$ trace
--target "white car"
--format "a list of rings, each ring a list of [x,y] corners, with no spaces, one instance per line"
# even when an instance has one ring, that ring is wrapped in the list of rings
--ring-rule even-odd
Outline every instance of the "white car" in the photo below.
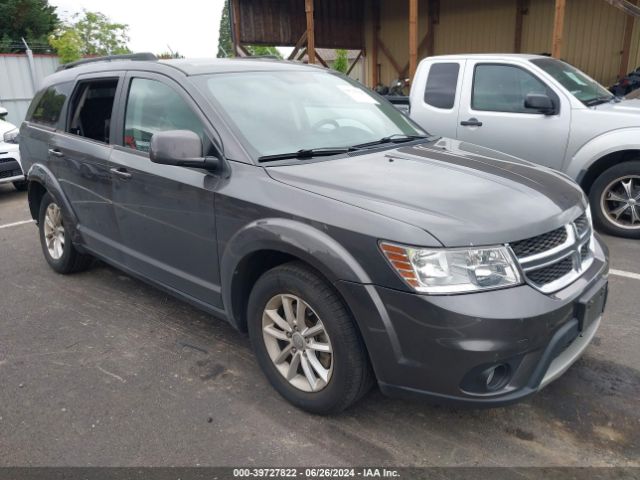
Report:
[[[0,184],[11,183],[19,190],[26,190],[27,186],[21,164],[18,141],[19,130],[16,126],[6,121],[5,118],[8,112],[5,108],[0,107]]]

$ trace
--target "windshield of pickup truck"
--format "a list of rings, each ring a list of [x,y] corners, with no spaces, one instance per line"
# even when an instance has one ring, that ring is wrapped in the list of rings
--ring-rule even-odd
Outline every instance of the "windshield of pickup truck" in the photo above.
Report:
[[[549,74],[579,100],[587,106],[592,106],[610,101],[614,97],[607,89],[578,69],[564,62],[551,58],[545,58],[543,59],[533,59],[531,62]]]
[[[259,71],[251,72],[217,74],[194,78],[195,82],[235,130],[237,135],[243,138],[255,157],[261,159],[271,156],[285,157],[288,152],[303,152],[302,157],[311,157],[321,153],[340,152],[348,147],[375,142],[382,143],[381,139],[410,139],[426,133],[391,105],[357,84],[337,75],[322,71]]]

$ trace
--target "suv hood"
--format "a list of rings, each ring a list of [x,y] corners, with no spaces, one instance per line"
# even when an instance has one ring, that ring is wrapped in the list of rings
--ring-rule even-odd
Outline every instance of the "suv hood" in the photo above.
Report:
[[[266,167],[269,175],[277,181],[390,217],[421,228],[435,237],[446,247],[499,244],[528,238],[554,229],[578,217],[586,207],[584,195],[577,185],[562,174],[489,149],[466,143],[444,138],[433,142],[364,154],[360,152],[344,158],[291,165]],[[399,242],[403,239],[387,238]]]

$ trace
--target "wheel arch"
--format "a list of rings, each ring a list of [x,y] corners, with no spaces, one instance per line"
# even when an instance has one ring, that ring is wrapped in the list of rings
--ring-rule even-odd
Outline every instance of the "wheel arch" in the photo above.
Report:
[[[228,314],[229,321],[241,331],[246,331],[246,308],[249,295],[254,284],[263,273],[281,264],[293,261],[299,261],[309,266],[334,287],[343,300],[347,308],[351,311],[344,296],[335,285],[339,279],[361,283],[371,283],[370,278],[350,253],[327,234],[307,224],[288,219],[273,218],[253,222],[237,232],[227,244],[221,259],[221,277],[223,301]]]
[[[640,158],[640,127],[611,130],[592,139],[580,148],[572,158],[564,170],[570,177],[575,179],[588,195],[595,180],[607,169],[624,162]]]
[[[80,240],[77,228],[78,220],[72,207],[55,176],[48,168],[40,164],[33,164],[29,170],[27,175],[28,189],[28,199],[29,207],[32,218],[38,222],[39,218],[40,203],[46,193],[50,194],[62,208],[63,218],[65,223],[65,227],[69,232],[74,243]]]

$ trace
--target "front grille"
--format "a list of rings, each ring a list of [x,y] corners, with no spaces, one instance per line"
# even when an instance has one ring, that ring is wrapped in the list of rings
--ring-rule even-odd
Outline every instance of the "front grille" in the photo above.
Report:
[[[22,171],[20,170],[6,170],[8,171],[4,171],[0,172],[0,179],[7,178],[9,178],[22,175]]]
[[[593,260],[589,247],[591,228],[588,216],[584,213],[571,223],[547,233],[523,240],[515,242],[510,245],[519,262],[528,283],[545,293],[551,293],[565,287],[577,279],[582,272],[590,265]]]
[[[531,282],[539,286],[545,285],[560,279],[564,276],[572,272],[573,268],[573,261],[571,257],[568,257],[558,263],[536,270],[527,273],[527,276]]]
[[[12,162],[17,162],[14,158],[10,158],[6,157],[7,158],[0,158],[0,164],[2,164]]]
[[[588,257],[589,253],[589,247],[588,243],[581,247],[580,254],[581,258],[583,261]]]
[[[589,222],[586,213],[584,213],[579,217],[575,221],[574,223],[576,227],[577,231],[580,236],[582,236],[588,231],[589,227]]]
[[[523,258],[538,254],[552,249],[561,245],[567,240],[567,233],[565,227],[561,227],[551,232],[527,239],[512,243],[511,246],[514,252],[518,258]]]

